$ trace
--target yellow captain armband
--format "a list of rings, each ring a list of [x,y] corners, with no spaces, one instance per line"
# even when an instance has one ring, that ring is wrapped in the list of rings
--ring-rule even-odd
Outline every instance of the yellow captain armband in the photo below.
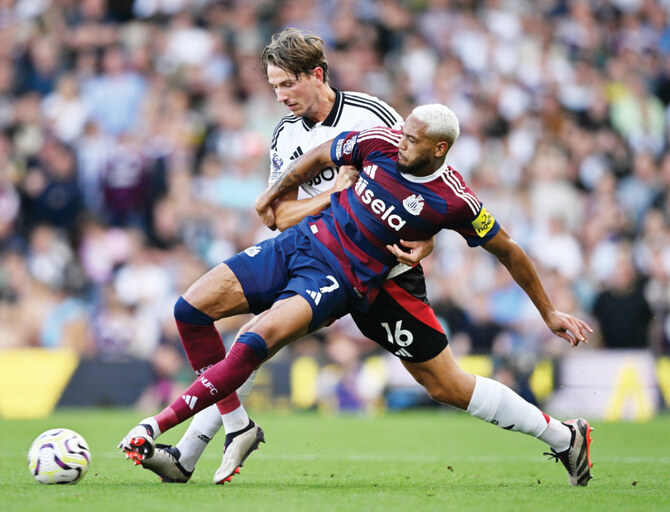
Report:
[[[472,221],[472,225],[479,237],[482,238],[490,231],[493,226],[495,222],[494,217],[485,209],[487,208],[482,207],[477,217]]]

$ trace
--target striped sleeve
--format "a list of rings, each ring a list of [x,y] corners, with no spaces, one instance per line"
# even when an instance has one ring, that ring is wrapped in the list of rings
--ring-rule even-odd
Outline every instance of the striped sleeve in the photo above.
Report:
[[[446,185],[446,199],[449,206],[447,213],[444,227],[458,232],[471,247],[479,246],[493,238],[499,231],[500,225],[497,221],[470,189],[460,175],[451,169],[440,176]]]
[[[343,132],[335,138],[331,147],[331,158],[334,163],[338,165],[353,165],[359,168],[366,156],[375,151],[386,153],[390,156],[397,154],[397,149],[401,136],[399,131],[379,127],[369,129],[359,132]]]
[[[375,97],[361,93],[343,92],[344,100],[344,104],[352,108],[366,113],[371,117],[369,126],[384,126],[390,128],[399,128],[403,121],[401,116],[394,109],[384,102]]]

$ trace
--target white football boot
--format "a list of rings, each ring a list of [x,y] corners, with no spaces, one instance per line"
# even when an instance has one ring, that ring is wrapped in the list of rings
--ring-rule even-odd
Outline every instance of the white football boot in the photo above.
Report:
[[[230,482],[233,476],[238,473],[243,464],[246,459],[254,450],[258,449],[260,443],[265,442],[264,431],[250,419],[249,425],[243,430],[230,434],[226,434],[222,461],[213,478],[214,484],[222,484],[226,482]]]
[[[143,468],[154,472],[164,483],[184,483],[188,482],[194,471],[188,471],[180,464],[179,459],[181,454],[178,448],[163,444],[156,444],[153,456],[148,458],[142,459],[140,462]]]

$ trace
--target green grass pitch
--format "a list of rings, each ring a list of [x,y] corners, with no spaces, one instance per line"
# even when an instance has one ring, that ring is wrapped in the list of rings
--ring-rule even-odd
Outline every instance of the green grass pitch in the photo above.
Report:
[[[220,461],[223,435],[213,439],[189,484],[162,484],[153,474],[126,461],[115,447],[122,436],[143,416],[128,410],[99,409],[95,410],[60,410],[43,420],[0,420],[0,512],[65,511],[123,512],[176,511],[194,512],[287,511],[474,511],[481,510],[512,511],[558,510],[593,511],[670,510],[670,416],[665,415],[646,423],[594,423],[592,454],[594,481],[586,488],[570,488],[564,467],[543,457],[544,444],[525,435],[507,432],[453,410],[432,410],[385,414],[373,417],[353,416],[325,416],[313,413],[265,413],[252,415],[265,429],[267,442],[249,458],[240,475],[224,486],[214,486],[210,480]],[[47,428],[66,427],[78,431],[87,439],[92,451],[92,466],[84,479],[75,486],[43,486],[34,481],[27,470],[26,454],[32,439]],[[181,426],[161,436],[161,442],[174,443],[185,427]]]

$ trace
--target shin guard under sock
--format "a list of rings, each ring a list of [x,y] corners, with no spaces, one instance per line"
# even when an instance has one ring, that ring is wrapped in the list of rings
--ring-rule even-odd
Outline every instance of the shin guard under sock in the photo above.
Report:
[[[180,296],[174,307],[174,315],[183,346],[190,363],[195,372],[199,375],[209,367],[221,361],[226,355],[225,347],[211,317],[192,306]]]
[[[266,358],[268,353],[267,346],[263,338],[254,333],[248,332],[242,335],[234,345],[226,358],[208,369],[175,401],[156,417],[159,427],[162,432],[189,418],[201,410],[218,401],[219,396],[228,396],[244,383],[257,366]]]

